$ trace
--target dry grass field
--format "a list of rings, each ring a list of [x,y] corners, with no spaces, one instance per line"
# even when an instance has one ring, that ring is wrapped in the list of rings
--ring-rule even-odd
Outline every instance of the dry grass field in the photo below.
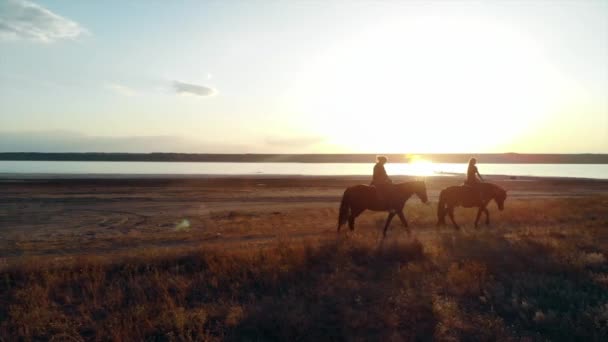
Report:
[[[474,210],[457,208],[457,218],[464,229],[457,233],[449,227],[435,228],[436,195],[441,188],[459,181],[446,176],[427,179],[431,206],[413,198],[404,209],[414,233],[407,235],[396,219],[386,239],[380,239],[385,214],[364,212],[354,233],[335,234],[339,197],[345,187],[365,180],[345,177],[333,178],[142,180],[51,180],[2,182],[0,192],[0,340],[77,340],[134,340],[188,341],[199,340],[444,340],[529,340],[600,341],[608,339],[608,189],[606,182],[576,180],[492,179],[510,191],[502,213],[491,203],[492,226],[473,229]]]

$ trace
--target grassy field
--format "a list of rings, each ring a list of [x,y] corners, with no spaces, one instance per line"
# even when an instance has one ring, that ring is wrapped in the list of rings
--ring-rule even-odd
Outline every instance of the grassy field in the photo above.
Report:
[[[0,336],[2,340],[151,340],[502,340],[575,340],[604,341],[608,338],[608,196],[595,196],[583,198],[508,199],[506,211],[499,213],[493,208],[493,225],[475,230],[471,224],[474,214],[472,210],[460,210],[458,216],[466,228],[461,232],[434,228],[433,208],[415,202],[407,206],[406,213],[416,233],[409,237],[396,223],[385,241],[378,238],[383,218],[381,214],[364,214],[355,233],[335,235],[336,208],[296,210],[300,216],[278,217],[273,225],[295,221],[315,228],[304,230],[288,226],[278,238],[250,243],[243,239],[240,243],[202,243],[194,238],[191,243],[160,248],[122,249],[104,253],[82,252],[65,256],[28,255],[28,248],[44,248],[44,241],[21,242],[19,258],[5,259],[0,272]],[[230,211],[216,214],[206,221],[207,228],[216,222],[223,234],[265,234],[270,225],[245,212]],[[164,238],[160,232],[122,234],[121,243],[126,246]],[[193,231],[174,231],[172,237],[188,242]],[[301,238],[290,238],[297,230]]]

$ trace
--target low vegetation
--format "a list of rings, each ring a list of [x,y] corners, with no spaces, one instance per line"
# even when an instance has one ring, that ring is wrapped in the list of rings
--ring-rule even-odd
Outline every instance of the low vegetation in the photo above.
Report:
[[[427,227],[410,238],[396,226],[385,241],[378,240],[378,230],[362,224],[355,234],[306,241],[281,239],[263,247],[224,248],[216,246],[152,249],[130,254],[85,255],[56,259],[26,258],[6,266],[0,272],[0,340],[111,340],[124,341],[147,340],[410,340],[608,340],[608,230],[607,197],[579,199],[568,198],[543,201],[512,201],[507,208],[508,212],[491,228],[472,229],[470,224],[463,232]],[[474,213],[465,213],[459,218],[464,222]],[[414,223],[417,208],[411,214]]]

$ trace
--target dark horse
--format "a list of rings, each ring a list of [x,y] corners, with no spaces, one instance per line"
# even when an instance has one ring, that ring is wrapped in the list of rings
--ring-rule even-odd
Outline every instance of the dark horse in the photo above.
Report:
[[[350,231],[354,230],[355,220],[366,209],[374,211],[388,211],[389,213],[384,228],[383,234],[386,236],[387,229],[394,216],[398,215],[403,225],[407,228],[408,224],[403,212],[403,208],[407,200],[414,194],[418,196],[424,204],[428,201],[425,182],[421,181],[414,181],[391,185],[394,187],[392,191],[390,204],[380,200],[377,195],[375,186],[357,185],[349,187],[345,190],[342,198],[340,207],[337,231],[339,232],[342,225],[348,221]]]
[[[448,214],[456,230],[460,228],[454,220],[454,207],[461,206],[467,208],[478,207],[478,211],[475,223],[476,228],[482,212],[486,213],[486,224],[490,224],[489,213],[487,207],[488,203],[493,199],[501,212],[504,208],[504,202],[507,196],[506,191],[497,185],[491,183],[481,182],[476,185],[477,189],[467,185],[457,186],[451,186],[442,190],[440,193],[437,212],[438,220],[437,225],[444,225],[446,212]]]

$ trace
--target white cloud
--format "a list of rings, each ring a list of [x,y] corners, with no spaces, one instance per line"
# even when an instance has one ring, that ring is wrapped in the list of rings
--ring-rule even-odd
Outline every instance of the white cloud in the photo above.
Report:
[[[74,39],[89,32],[78,23],[54,13],[47,9],[34,3],[24,0],[0,0],[0,40],[29,40],[46,43],[51,43],[58,40],[67,39]]]
[[[204,97],[214,96],[218,92],[213,88],[201,85],[192,84],[178,81],[174,81],[173,84],[174,89],[178,94],[193,95]]]
[[[121,95],[131,97],[139,95],[139,93],[135,90],[127,86],[121,84],[115,83],[108,83],[104,85],[104,88],[108,89],[112,91]]]

